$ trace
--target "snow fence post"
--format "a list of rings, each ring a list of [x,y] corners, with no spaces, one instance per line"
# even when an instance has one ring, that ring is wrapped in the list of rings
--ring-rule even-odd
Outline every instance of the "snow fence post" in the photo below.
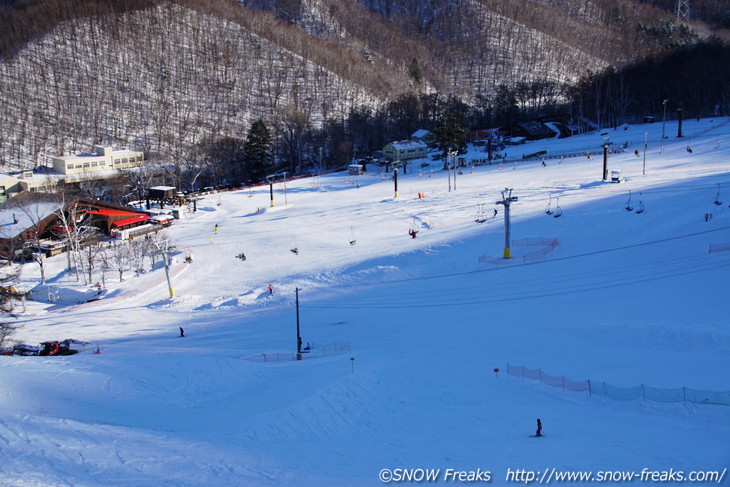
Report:
[[[591,383],[590,379],[587,380],[588,384],[588,387],[589,397],[592,397]]]

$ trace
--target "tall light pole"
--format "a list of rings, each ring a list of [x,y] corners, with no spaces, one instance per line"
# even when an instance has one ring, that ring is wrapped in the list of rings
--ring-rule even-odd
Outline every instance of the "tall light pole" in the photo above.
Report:
[[[394,188],[394,198],[398,198],[398,168],[395,164],[395,161],[393,167]]]
[[[604,143],[602,146],[604,150],[603,159],[603,179],[604,181],[608,180],[608,168],[607,164],[608,156],[608,149],[612,143],[610,142],[608,137],[604,139]]]
[[[299,357],[301,353],[301,348],[302,342],[300,334],[300,329],[299,306],[299,288],[295,288],[296,304],[296,322],[297,344],[297,353]]]
[[[512,188],[506,188],[502,193],[502,200],[495,203],[504,205],[505,209],[504,211],[505,231],[504,252],[503,257],[510,260],[511,256],[510,242],[511,238],[510,225],[510,204],[518,200],[518,198],[512,196]]]
[[[456,191],[456,185],[457,165],[457,158],[458,152],[452,152],[453,156],[454,170],[454,191]]]
[[[446,157],[447,176],[448,182],[448,190],[450,193],[451,189],[451,169],[449,159],[451,156],[451,152],[449,152]]]
[[[643,164],[642,175],[645,175],[646,171],[646,158],[647,142],[647,138],[648,134],[649,133],[645,132],[644,137],[644,143],[643,160]]]
[[[663,116],[662,135],[662,140],[664,140],[665,136],[665,132],[666,114],[666,110],[667,102],[670,100],[667,99],[663,100]]]

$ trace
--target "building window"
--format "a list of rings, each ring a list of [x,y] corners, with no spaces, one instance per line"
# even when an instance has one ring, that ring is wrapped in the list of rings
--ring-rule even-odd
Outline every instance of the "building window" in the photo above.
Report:
[[[83,165],[84,168],[88,168],[89,166],[89,162],[84,162]]]
[[[93,167],[97,167],[98,163],[98,162],[95,161],[91,163],[92,168]]]

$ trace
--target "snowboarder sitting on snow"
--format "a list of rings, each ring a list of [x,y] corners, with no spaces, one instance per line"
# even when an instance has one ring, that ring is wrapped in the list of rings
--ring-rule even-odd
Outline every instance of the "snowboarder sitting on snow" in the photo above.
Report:
[[[634,152],[637,157],[641,156],[640,155],[640,153],[638,149],[634,149],[636,150]]]
[[[537,430],[535,436],[540,437],[542,436],[541,432],[542,426],[541,421],[538,417],[537,422]]]

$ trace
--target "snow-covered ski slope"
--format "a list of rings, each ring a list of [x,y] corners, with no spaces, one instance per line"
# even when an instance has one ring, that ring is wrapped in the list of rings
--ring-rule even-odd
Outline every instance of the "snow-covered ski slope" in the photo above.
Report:
[[[678,140],[676,122],[667,122],[665,143],[661,143],[662,123],[606,129],[605,133],[535,142],[507,149],[506,164],[463,168],[453,184],[437,162],[399,174],[399,198],[394,198],[394,182],[373,167],[357,178],[340,173],[276,185],[272,208],[267,187],[209,195],[167,231],[178,251],[171,270],[175,297],[170,299],[162,268],[119,283],[114,271],[107,273],[107,298],[78,306],[69,298],[50,304],[40,298],[17,317],[20,340],[30,343],[71,337],[91,342],[90,351],[68,357],[0,357],[0,486],[378,486],[382,469],[441,469],[438,483],[449,484],[444,470],[490,471],[492,485],[507,485],[513,471],[684,471],[722,470],[730,465],[730,406],[614,400],[506,376],[507,362],[575,380],[604,381],[610,385],[730,391],[730,251],[709,252],[710,245],[730,245],[730,123],[720,118],[684,122],[684,137]],[[622,170],[623,184],[603,182],[601,156],[511,162],[522,153],[599,150],[605,138],[627,150],[608,159],[609,170]],[[349,345],[350,351],[270,363],[245,360],[263,354],[290,354],[296,350],[295,291],[299,288],[301,333],[304,343]],[[544,258],[535,256],[548,244],[512,245],[512,260],[504,262],[503,206],[496,205],[506,187],[519,199],[511,207],[512,239],[559,243]],[[65,297],[79,288],[62,255],[49,260],[49,285]],[[22,274],[27,283],[37,282],[37,267],[27,265]],[[544,438],[533,440],[536,418],[542,418]],[[476,147],[465,158],[487,158]],[[480,209],[488,218],[483,224],[473,222]],[[544,211],[563,209],[558,219]],[[644,132],[649,140],[644,167]],[[655,485],[637,478],[631,485]]]

